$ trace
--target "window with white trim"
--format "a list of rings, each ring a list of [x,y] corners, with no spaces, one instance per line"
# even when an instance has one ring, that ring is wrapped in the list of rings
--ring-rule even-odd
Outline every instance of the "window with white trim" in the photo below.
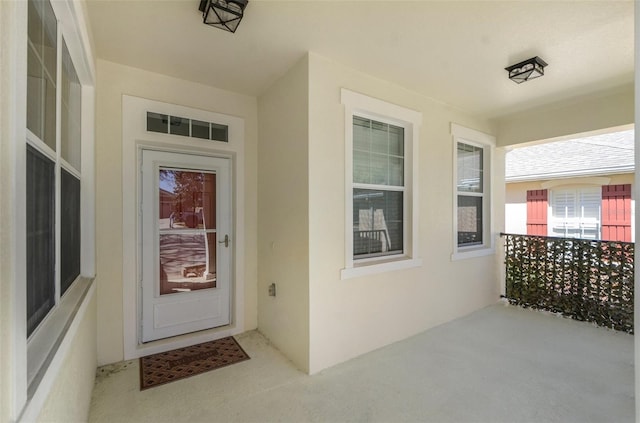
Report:
[[[354,260],[400,254],[404,252],[403,232],[404,226],[404,152],[404,128],[354,115],[353,120],[353,254]]]
[[[454,185],[455,189],[454,198],[454,240],[455,250],[452,258],[462,258],[493,253],[491,205],[491,164],[492,150],[495,144],[494,137],[456,124],[452,124],[452,131],[454,142]]]
[[[28,4],[27,123],[27,166],[26,170],[27,190],[26,194],[27,236],[27,335],[32,334],[80,274],[80,203],[81,151],[80,120],[81,86],[64,38],[59,32],[56,17],[50,3],[46,1],[30,0]]]
[[[25,135],[20,141],[24,162],[16,174],[16,180],[24,182],[24,191],[20,192],[26,215],[24,225],[17,228],[17,236],[24,239],[25,251],[17,259],[23,268],[15,300],[24,306],[17,315],[15,342],[21,354],[16,359],[16,403],[20,408],[28,399],[41,398],[40,384],[49,370],[66,334],[72,329],[74,316],[86,309],[84,300],[91,287],[94,274],[93,219],[93,105],[94,93],[91,87],[94,76],[88,45],[80,33],[83,20],[77,16],[77,4],[70,1],[27,0],[17,16],[24,21],[26,44],[24,85],[18,84],[20,96],[26,96],[26,128],[20,129]],[[39,399],[23,410],[27,413],[37,413]]]
[[[342,278],[346,278],[419,265],[417,257],[417,195],[416,184],[418,132],[421,121],[421,113],[343,89],[342,102],[345,106],[345,118],[346,130],[345,137],[347,166],[346,181],[346,265],[342,272]]]
[[[551,203],[551,212],[549,222],[549,236],[556,236],[570,238],[593,239],[601,239],[600,235],[601,231],[601,215],[602,191],[601,187],[573,187],[569,188],[558,188],[550,191]]]

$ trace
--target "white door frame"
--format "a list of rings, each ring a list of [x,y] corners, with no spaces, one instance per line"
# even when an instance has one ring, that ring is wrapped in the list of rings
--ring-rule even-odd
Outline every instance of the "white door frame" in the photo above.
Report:
[[[122,174],[122,190],[123,194],[122,215],[123,254],[122,258],[123,330],[124,360],[132,359],[155,353],[183,347],[244,332],[244,276],[245,272],[244,215],[244,120],[240,118],[176,105],[123,95]],[[143,149],[192,154],[230,159],[232,187],[232,232],[236,241],[229,244],[232,249],[231,323],[226,326],[140,344],[140,292],[141,270],[140,265],[141,223],[139,213],[140,189],[139,170]],[[204,140],[183,136],[146,132],[146,111],[223,124],[229,126],[229,142],[223,142]]]

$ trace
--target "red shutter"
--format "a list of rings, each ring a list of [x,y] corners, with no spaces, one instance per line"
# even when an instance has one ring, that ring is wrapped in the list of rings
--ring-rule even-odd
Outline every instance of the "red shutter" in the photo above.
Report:
[[[544,189],[542,190],[531,190],[527,191],[527,234],[530,235],[547,236],[547,223],[548,201],[548,191]]]
[[[602,186],[602,240],[615,241],[631,242],[631,184],[625,184],[621,185],[616,185]]]

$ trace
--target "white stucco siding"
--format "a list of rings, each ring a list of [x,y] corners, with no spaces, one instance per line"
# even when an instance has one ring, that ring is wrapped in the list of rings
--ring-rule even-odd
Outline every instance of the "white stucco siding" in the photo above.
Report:
[[[308,132],[309,107],[308,88],[308,60],[305,56],[278,81],[260,96],[258,103],[260,120],[259,125],[260,138],[258,168],[258,215],[259,224],[258,249],[260,253],[258,259],[259,270],[258,291],[258,318],[260,331],[301,370],[309,371],[309,192],[308,175],[309,155]],[[276,296],[268,296],[269,286],[272,282],[276,288]]]
[[[526,214],[527,210],[525,201],[524,203],[520,202],[517,203],[505,204],[505,232],[512,234],[526,234],[527,230],[526,223]]]
[[[505,184],[505,233],[522,234],[527,234],[526,220],[527,210],[526,194],[527,190],[541,189],[540,187],[540,183],[530,182],[531,183]]]
[[[348,68],[312,53],[309,64],[310,115],[309,128],[309,226],[310,369],[312,373],[425,330],[436,325],[464,315],[499,300],[500,270],[498,255],[455,261],[450,260],[453,249],[453,143],[450,129],[451,121],[490,134],[492,129],[488,122],[477,119],[377,78]],[[422,266],[344,280],[340,280],[340,271],[345,265],[345,126],[345,115],[340,96],[341,87],[419,112],[423,116],[418,151],[417,188],[419,192],[419,226],[417,233]],[[503,163],[500,152],[496,152],[494,173],[493,209],[496,233],[502,230],[504,192]]]
[[[36,421],[49,422],[76,422],[87,421],[95,379],[96,359],[96,302],[95,290],[91,289],[90,297],[86,299],[87,304],[78,318],[77,328],[72,338],[67,341],[69,345],[48,393]]]

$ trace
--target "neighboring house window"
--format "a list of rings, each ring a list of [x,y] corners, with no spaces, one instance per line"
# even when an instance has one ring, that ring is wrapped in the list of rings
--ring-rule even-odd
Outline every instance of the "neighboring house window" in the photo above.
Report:
[[[454,142],[454,181],[455,185],[454,206],[455,213],[454,217],[455,251],[452,258],[463,258],[493,253],[491,210],[491,164],[492,150],[495,144],[495,140],[492,136],[452,123],[452,131]]]
[[[421,121],[420,113],[343,89],[342,102],[345,106],[345,121],[347,126],[345,134],[346,156],[348,162],[346,178],[347,182],[346,245],[346,265],[342,272],[344,278],[420,265],[417,255],[417,197],[416,184],[418,132]]]
[[[596,239],[631,242],[632,238],[631,224],[631,184],[605,185],[601,187],[570,187],[527,191],[527,235],[555,236],[569,238]],[[550,198],[549,204],[546,198]]]
[[[551,190],[551,213],[549,225],[549,235],[569,238],[600,239],[600,218],[601,196],[600,188],[594,187],[585,188],[555,189]]]

